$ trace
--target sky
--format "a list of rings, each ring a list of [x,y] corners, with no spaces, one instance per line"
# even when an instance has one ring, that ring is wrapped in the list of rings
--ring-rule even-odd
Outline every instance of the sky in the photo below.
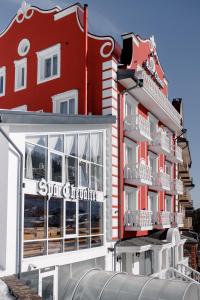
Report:
[[[189,140],[192,159],[192,167],[191,172],[196,187],[191,191],[195,208],[200,207],[200,123],[200,90],[199,92],[200,83],[200,0],[115,0],[88,0],[84,1],[78,1],[82,4],[87,3],[89,6],[89,27],[93,34],[111,35],[121,42],[120,34],[127,32],[133,32],[141,35],[144,39],[154,35],[157,47],[157,52],[169,83],[169,98],[183,98],[184,104],[184,127],[187,128],[187,136]],[[22,0],[0,0],[0,32],[5,29],[21,5]],[[27,0],[28,3],[46,9],[52,8],[57,5],[63,8],[75,3],[77,1],[59,0]]]

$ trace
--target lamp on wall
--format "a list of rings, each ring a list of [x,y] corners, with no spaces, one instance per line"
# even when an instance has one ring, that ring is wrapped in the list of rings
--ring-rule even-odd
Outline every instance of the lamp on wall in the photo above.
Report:
[[[138,257],[140,257],[140,252],[136,252],[136,257],[140,258]]]

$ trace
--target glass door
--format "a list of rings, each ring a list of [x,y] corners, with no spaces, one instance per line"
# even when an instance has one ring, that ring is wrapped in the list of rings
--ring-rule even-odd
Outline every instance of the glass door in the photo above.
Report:
[[[39,289],[39,294],[42,298],[44,300],[57,300],[57,279],[56,272],[55,270],[47,272],[41,273],[40,272]]]

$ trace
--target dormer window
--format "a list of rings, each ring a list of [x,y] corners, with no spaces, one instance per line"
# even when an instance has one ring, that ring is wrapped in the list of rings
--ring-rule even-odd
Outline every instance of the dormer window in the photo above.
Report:
[[[0,70],[0,97],[4,96],[5,94],[5,83],[6,77],[5,79],[6,73],[6,69],[5,67],[1,67]]]
[[[38,62],[38,71],[37,82],[38,84],[52,80],[60,77],[60,44],[58,44],[50,48],[37,52]]]

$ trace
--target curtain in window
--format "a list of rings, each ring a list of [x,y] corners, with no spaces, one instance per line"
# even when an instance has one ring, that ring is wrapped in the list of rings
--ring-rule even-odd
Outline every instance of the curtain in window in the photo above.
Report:
[[[31,179],[33,179],[33,172],[32,157],[32,147],[30,146],[25,146],[27,147],[26,149],[27,153],[26,158],[26,178]]]
[[[89,146],[88,148],[89,144],[88,145],[89,141],[89,135],[87,134],[80,134],[79,137],[79,157],[83,159],[87,159],[89,155]]]
[[[67,156],[71,154],[75,140],[75,135],[67,135],[66,138],[66,154]],[[66,182],[69,182],[69,169],[68,158],[66,158]]]
[[[95,133],[91,135],[91,157],[93,162],[97,163],[98,158],[100,150],[100,137],[99,133]]]

